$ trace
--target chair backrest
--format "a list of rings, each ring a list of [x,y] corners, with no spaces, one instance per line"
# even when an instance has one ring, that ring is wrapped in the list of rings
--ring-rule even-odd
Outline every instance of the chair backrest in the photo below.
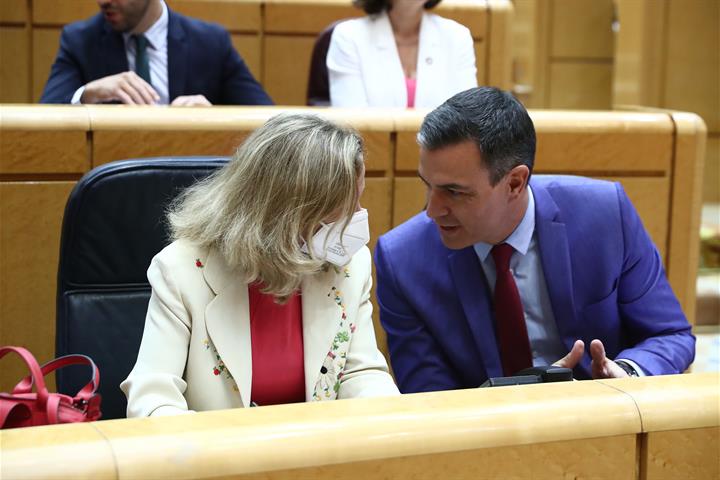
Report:
[[[101,166],[89,172],[77,183],[68,200],[63,220],[59,260],[56,327],[56,352],[58,356],[73,353],[87,354],[95,361],[100,370],[103,419],[121,418],[126,416],[126,398],[118,386],[126,378],[135,363],[143,331],[150,290],[145,274],[152,257],[170,242],[165,222],[165,211],[170,201],[184,188],[205,177],[227,162],[227,158],[211,157],[182,157],[118,161]],[[81,367],[69,367],[57,373],[58,392],[75,394],[89,379],[89,372]]]
[[[328,26],[318,34],[313,48],[309,73],[306,102],[310,106],[329,106],[330,102],[329,79],[326,61],[328,51],[333,31],[337,24],[346,20],[342,19],[334,22]]]

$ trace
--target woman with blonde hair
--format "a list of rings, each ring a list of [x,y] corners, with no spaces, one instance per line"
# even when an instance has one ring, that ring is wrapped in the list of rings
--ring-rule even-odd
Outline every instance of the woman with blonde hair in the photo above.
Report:
[[[358,205],[364,187],[363,142],[357,132],[312,115],[286,114],[275,116],[249,136],[228,164],[208,178],[185,191],[172,205],[168,217],[174,241],[154,258],[147,273],[152,289],[143,337],[136,365],[121,387],[128,399],[128,417],[174,414],[195,411],[398,393],[375,339],[371,314],[371,260],[366,244],[369,238],[367,212]]]

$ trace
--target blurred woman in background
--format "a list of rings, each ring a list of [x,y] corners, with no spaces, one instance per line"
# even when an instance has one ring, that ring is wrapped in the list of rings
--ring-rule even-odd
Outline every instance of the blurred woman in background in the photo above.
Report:
[[[468,29],[454,21],[426,12],[441,0],[354,0],[353,4],[366,12],[369,16],[345,21],[337,25],[333,32],[327,57],[331,105],[342,107],[411,107],[434,108],[456,93],[477,86],[476,69],[473,40]]]

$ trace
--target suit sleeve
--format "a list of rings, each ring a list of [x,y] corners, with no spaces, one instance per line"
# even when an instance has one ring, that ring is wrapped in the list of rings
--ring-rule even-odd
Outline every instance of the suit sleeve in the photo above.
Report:
[[[273,105],[273,101],[254,77],[243,60],[235,49],[231,42],[229,33],[224,30],[222,43],[224,52],[222,87],[222,104],[229,105]]]
[[[353,334],[337,398],[349,398],[375,396],[395,395],[399,393],[397,387],[389,373],[386,361],[377,346],[372,317],[373,308],[370,298],[372,279],[368,265],[366,277],[362,287],[361,297],[356,318],[355,330]],[[369,265],[370,261],[368,252],[367,259]]]
[[[40,103],[49,104],[69,104],[75,91],[86,83],[82,75],[80,66],[74,52],[70,36],[67,31],[67,29],[63,29],[60,39],[60,46],[55,60],[52,66],[49,78],[40,99]]]
[[[401,393],[408,393],[457,389],[462,387],[461,382],[457,379],[451,366],[433,335],[428,331],[421,316],[413,309],[398,285],[390,253],[386,252],[383,238],[380,238],[375,249],[375,262],[378,285],[377,292],[381,323],[387,334],[392,367]]]
[[[152,288],[141,344],[136,363],[128,378],[119,386],[128,398],[127,418],[187,413],[188,407],[184,394],[187,385],[183,378],[183,374],[187,360],[191,329],[190,315],[183,304],[180,292],[172,280],[173,276],[156,256],[148,271],[148,278]]]
[[[328,72],[331,105],[335,107],[368,107],[368,101],[363,80],[360,56],[353,37],[344,24],[340,24],[334,29],[331,39],[326,61]]]
[[[618,285],[618,306],[624,329],[628,336],[626,344],[633,346],[619,352],[616,358],[622,358],[634,361],[649,375],[683,373],[694,359],[695,339],[691,332],[691,328],[668,282],[659,253],[644,228],[638,215],[621,186],[616,184],[622,219],[624,251],[622,272]]]

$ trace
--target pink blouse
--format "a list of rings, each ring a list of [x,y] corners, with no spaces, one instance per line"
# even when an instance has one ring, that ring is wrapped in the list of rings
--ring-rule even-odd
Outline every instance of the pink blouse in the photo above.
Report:
[[[405,78],[407,93],[407,108],[413,108],[415,103],[416,86],[417,80],[416,78]]]
[[[305,402],[304,356],[301,296],[296,293],[283,306],[275,303],[274,296],[261,293],[263,285],[256,283],[248,286],[250,312],[252,368],[251,400],[260,406],[276,404]]]

